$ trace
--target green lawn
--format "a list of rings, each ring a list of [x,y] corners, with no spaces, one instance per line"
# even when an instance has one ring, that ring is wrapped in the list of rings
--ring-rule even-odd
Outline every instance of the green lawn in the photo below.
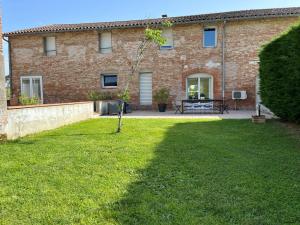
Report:
[[[115,134],[116,119],[97,119],[76,124],[0,145],[0,224],[16,225],[22,224],[92,224],[157,225],[161,224],[196,225],[224,225],[228,224],[249,225],[267,225],[300,224],[300,137],[289,131],[277,122],[269,122],[264,125],[254,125],[248,120],[186,120],[158,119],[140,120],[130,119],[124,120],[125,126],[122,134]]]

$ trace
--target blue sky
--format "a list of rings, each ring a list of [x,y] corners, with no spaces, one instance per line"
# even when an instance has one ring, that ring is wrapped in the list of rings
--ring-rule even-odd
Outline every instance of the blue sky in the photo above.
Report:
[[[149,1],[135,0],[111,0],[107,1],[101,0],[0,0],[2,6],[3,22],[3,32],[49,24],[66,23],[94,22],[150,18],[159,17],[163,14],[168,14],[168,16],[174,16],[187,15],[218,12],[247,9],[268,8],[289,7],[300,6],[300,0],[207,0],[153,0]],[[7,57],[6,58],[6,73],[8,72],[7,63]],[[5,48],[5,55],[7,56],[7,45]]]

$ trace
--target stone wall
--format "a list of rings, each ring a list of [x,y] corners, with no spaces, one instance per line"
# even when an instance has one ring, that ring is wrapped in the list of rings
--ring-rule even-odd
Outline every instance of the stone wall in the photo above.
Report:
[[[143,29],[131,28],[133,29],[118,29],[112,30],[112,42],[113,52],[109,54],[103,54],[99,53],[98,31],[54,33],[57,41],[57,56],[50,57],[44,56],[43,47],[43,35],[32,35],[14,36],[10,37],[12,49],[12,67],[13,99],[12,103],[17,104],[17,100],[20,93],[20,75],[38,75],[43,76],[44,103],[54,103],[86,100],[88,92],[92,90],[118,92],[123,88],[130,69],[130,62],[143,36]],[[163,87],[171,89],[172,100],[176,98],[186,98],[186,76],[196,73],[206,73],[212,75],[214,79],[214,98],[222,98],[222,23],[217,23],[201,24],[177,25],[173,27],[174,49],[168,50],[160,50],[156,45],[150,48],[139,68],[139,72],[153,72],[153,92]],[[226,74],[225,99],[231,99],[232,90],[246,90],[249,98],[238,103],[240,108],[254,108],[256,99],[255,82],[258,75],[258,52],[261,46],[286,29],[297,20],[297,17],[275,18],[226,22],[226,50],[225,54],[226,68]],[[218,42],[216,48],[203,48],[203,26],[215,26],[218,30]],[[100,75],[104,73],[118,73],[118,89],[101,89]],[[139,76],[135,76],[130,89],[133,103],[139,107]],[[231,106],[235,105],[231,101]]]
[[[1,18],[2,16],[0,11],[0,140],[4,139],[6,138],[5,129],[6,131],[7,117],[7,107],[6,92],[5,85],[4,66],[3,48],[2,41],[2,20]]]
[[[35,106],[31,106],[9,107],[8,114],[8,123],[6,133],[7,131],[7,139],[14,139],[43,131],[57,128],[61,126],[84,120],[92,118],[93,114],[93,102],[82,102],[80,103],[59,104],[45,105]]]

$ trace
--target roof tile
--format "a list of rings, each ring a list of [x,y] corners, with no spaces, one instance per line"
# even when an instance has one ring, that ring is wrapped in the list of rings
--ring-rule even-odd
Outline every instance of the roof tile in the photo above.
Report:
[[[125,21],[107,22],[91,23],[69,24],[55,24],[51,25],[19,30],[11,32],[4,33],[4,36],[10,36],[28,34],[36,34],[41,33],[75,31],[92,30],[96,30],[115,29],[122,28],[137,27],[154,26],[162,24],[163,21],[168,20],[175,24],[194,23],[208,22],[212,21],[231,20],[252,19],[259,18],[284,17],[293,16],[300,16],[300,7],[293,7],[289,8],[281,8],[267,9],[249,10],[237,11],[218,13],[205,14],[186,16],[173,17],[152,19],[138,20]]]

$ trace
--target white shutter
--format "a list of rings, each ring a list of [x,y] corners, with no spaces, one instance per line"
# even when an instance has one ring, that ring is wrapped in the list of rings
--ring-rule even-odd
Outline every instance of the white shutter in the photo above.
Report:
[[[46,37],[46,52],[48,56],[56,55],[56,41],[55,37]]]
[[[162,38],[163,36],[166,40],[166,43],[163,45],[161,46],[164,48],[172,48],[173,46],[173,36],[172,29],[166,29],[162,31]]]
[[[101,33],[100,43],[101,53],[110,53],[112,50],[112,42],[111,37],[112,39],[111,32],[103,32],[105,33]]]
[[[140,74],[140,105],[152,105],[152,74],[150,73],[142,73],[144,74]]]

